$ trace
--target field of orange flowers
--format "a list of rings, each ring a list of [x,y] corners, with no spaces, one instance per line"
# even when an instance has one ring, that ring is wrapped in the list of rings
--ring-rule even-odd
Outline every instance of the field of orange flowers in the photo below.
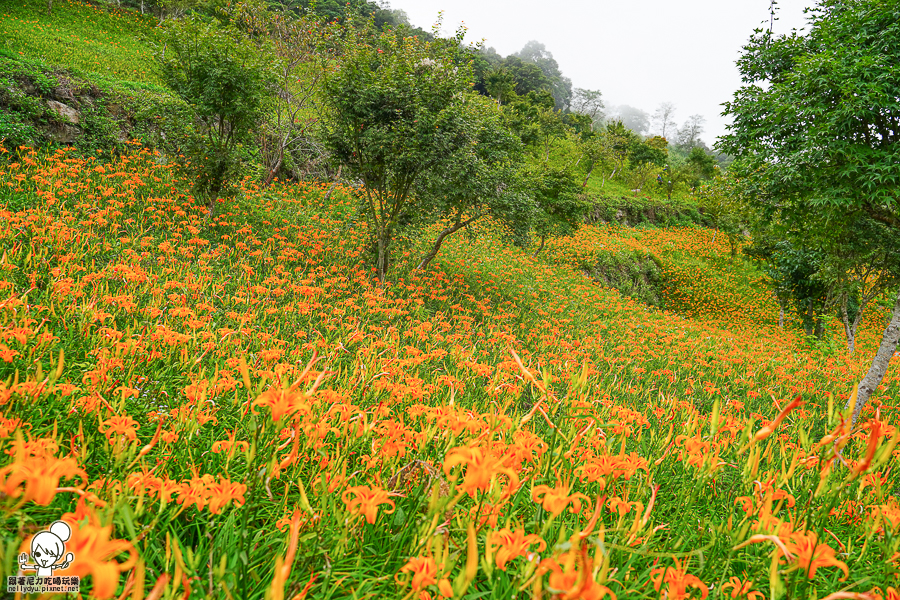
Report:
[[[5,154],[0,179],[0,499],[3,510],[0,558],[5,586],[37,533],[60,519],[70,524],[72,563],[53,576],[81,576],[82,594],[103,598],[714,598],[897,598],[900,547],[896,468],[898,372],[896,366],[853,430],[840,413],[875,339],[864,339],[855,358],[822,354],[775,327],[765,295],[727,298],[730,283],[711,272],[684,275],[682,304],[696,303],[694,318],[650,309],[591,282],[566,261],[547,262],[499,245],[489,234],[446,244],[433,270],[407,276],[401,261],[391,282],[376,286],[350,189],[327,196],[318,183],[258,189],[247,183],[236,200],[218,203],[214,215],[184,191],[190,187],[147,149],[107,164],[60,150],[50,155],[22,148]],[[636,236],[599,232],[620,244],[640,243],[653,251],[710,252],[705,231],[647,229]],[[731,306],[744,306],[739,328],[718,326]],[[590,252],[583,238],[556,241],[557,251]],[[718,306],[714,292],[733,305]]]
[[[780,307],[763,274],[739,256],[732,256],[726,235],[704,227],[633,228],[612,224],[582,227],[574,236],[551,240],[547,252],[553,262],[570,265],[585,270],[598,261],[599,253],[633,251],[654,256],[661,263],[663,276],[662,303],[666,310],[724,330],[745,331],[748,326],[759,332],[774,333],[776,337],[798,342],[794,332],[799,332],[799,320],[788,309],[784,316],[787,330],[778,329]],[[867,343],[866,352],[874,352],[881,338],[886,321],[885,313],[876,309],[864,315],[860,330]],[[846,348],[842,327],[835,316],[828,331],[828,342],[836,348]]]

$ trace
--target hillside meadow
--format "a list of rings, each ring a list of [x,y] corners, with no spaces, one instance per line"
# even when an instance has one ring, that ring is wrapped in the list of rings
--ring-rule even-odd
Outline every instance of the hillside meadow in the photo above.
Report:
[[[107,163],[62,149],[49,153],[8,147],[0,176],[0,487],[3,521],[0,560],[4,575],[13,574],[33,535],[61,518],[73,526],[66,548],[77,557],[60,575],[80,576],[83,596],[115,598],[897,598],[900,510],[896,500],[896,366],[853,430],[840,412],[878,339],[876,314],[852,360],[833,347],[815,348],[775,324],[774,304],[740,262],[730,261],[727,241],[700,227],[637,230],[601,225],[553,242],[544,259],[501,245],[489,222],[474,237],[451,240],[428,272],[408,274],[418,249],[413,246],[384,286],[377,286],[352,190],[307,183],[257,188],[247,180],[236,200],[220,203],[212,216],[157,153],[136,147],[122,158]],[[577,264],[603,243],[655,252],[666,275],[666,310],[654,309],[594,283]]]
[[[160,83],[152,54],[153,46],[158,40],[157,19],[115,6],[106,7],[76,0],[57,0],[50,15],[46,11],[47,2],[26,1],[7,3],[0,9],[0,54],[13,58],[26,57],[50,67],[62,67],[75,70],[79,75],[90,74],[99,79],[149,83]]]

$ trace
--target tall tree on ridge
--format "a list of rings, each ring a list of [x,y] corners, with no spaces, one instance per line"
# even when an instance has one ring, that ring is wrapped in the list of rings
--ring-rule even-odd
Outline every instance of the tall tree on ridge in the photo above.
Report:
[[[674,132],[676,124],[675,125],[674,117],[676,106],[671,102],[662,102],[652,116],[652,120],[654,124],[656,132],[662,137],[667,138],[667,134],[670,135]]]
[[[900,145],[900,36],[900,3],[875,0],[820,0],[809,12],[809,30],[776,36],[770,31],[755,30],[738,62],[743,82],[724,112],[735,120],[718,146],[744,161],[746,175],[758,183],[759,201],[786,220],[804,224],[810,215],[825,216],[828,228],[844,228],[860,218],[871,219],[896,232],[900,229],[900,164],[896,159]],[[900,289],[897,293],[890,318],[868,372],[856,388],[853,423],[884,378],[900,339]],[[879,239],[887,251],[898,251],[887,246],[891,239]]]

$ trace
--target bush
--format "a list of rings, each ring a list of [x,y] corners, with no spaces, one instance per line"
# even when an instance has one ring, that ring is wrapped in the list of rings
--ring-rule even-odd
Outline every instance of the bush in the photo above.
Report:
[[[265,105],[273,90],[269,57],[239,30],[190,19],[169,24],[165,37],[166,44],[158,56],[164,81],[189,105],[200,128],[189,144],[190,164],[196,172],[195,192],[213,199],[221,193],[230,194],[229,184],[238,178],[243,160],[243,146],[252,144],[255,130],[264,117]]]
[[[658,306],[662,305],[662,294],[663,278],[659,261],[656,257],[649,253],[631,249],[609,252],[598,252],[594,264],[582,265],[585,272],[595,280],[618,290],[623,294],[649,305]]]

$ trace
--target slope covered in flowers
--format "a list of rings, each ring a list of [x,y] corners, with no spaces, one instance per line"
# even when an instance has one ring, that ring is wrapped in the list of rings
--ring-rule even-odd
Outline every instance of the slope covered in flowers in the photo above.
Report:
[[[60,151],[48,157],[23,148],[0,171],[5,197],[22,210],[0,210],[0,501],[4,507],[0,564],[9,575],[35,533],[60,517],[72,525],[72,566],[55,574],[84,576],[83,590],[99,597],[358,598],[362,597],[577,598],[821,598],[842,589],[894,598],[900,510],[894,497],[896,367],[856,429],[841,421],[840,410],[865,361],[814,355],[775,329],[746,320],[743,331],[648,308],[592,283],[574,265],[546,263],[500,245],[489,235],[447,244],[435,268],[376,286],[349,190],[327,196],[316,183],[259,190],[247,184],[238,200],[217,205],[214,215],[183,191],[188,187],[146,150],[105,165]]]
[[[708,228],[694,226],[629,228],[615,224],[585,225],[574,236],[552,240],[547,247],[551,262],[571,265],[583,271],[589,271],[592,265],[601,262],[604,254],[630,252],[654,257],[662,267],[662,304],[666,310],[719,329],[745,332],[749,326],[757,334],[771,334],[778,339],[798,343],[799,322],[789,309],[784,316],[786,328],[778,327],[780,308],[764,274],[737,252],[734,256],[726,236]],[[887,318],[882,306],[865,313],[859,331],[865,348],[857,357],[865,362],[878,346]],[[837,349],[846,347],[842,326],[835,316],[827,328],[829,344]]]

